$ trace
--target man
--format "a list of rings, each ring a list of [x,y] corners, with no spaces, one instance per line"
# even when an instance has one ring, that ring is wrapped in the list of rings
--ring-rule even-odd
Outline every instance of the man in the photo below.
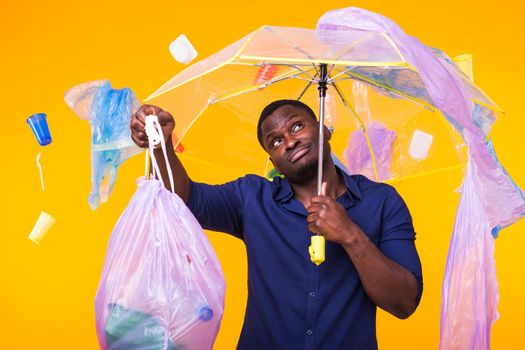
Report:
[[[131,124],[133,141],[142,148],[148,146],[144,128],[145,115],[154,114],[158,116],[167,143],[168,157],[175,179],[175,188],[204,228],[229,233],[243,240],[246,246],[248,262],[248,299],[244,323],[237,349],[377,349],[375,321],[376,305],[399,318],[406,318],[414,312],[420,300],[422,289],[421,267],[414,243],[415,235],[409,211],[401,198],[391,186],[374,182],[360,175],[349,176],[334,166],[329,145],[330,132],[324,127],[323,195],[317,195],[318,122],[313,111],[303,103],[293,100],[280,100],[270,104],[262,111],[258,126],[258,138],[277,171],[285,177],[270,181],[252,174],[223,185],[208,185],[191,181],[174,152],[170,137],[175,125],[172,115],[154,106],[143,105],[133,117]],[[310,261],[308,249],[312,232],[326,237],[326,261],[318,267]],[[157,159],[163,159],[159,152]]]

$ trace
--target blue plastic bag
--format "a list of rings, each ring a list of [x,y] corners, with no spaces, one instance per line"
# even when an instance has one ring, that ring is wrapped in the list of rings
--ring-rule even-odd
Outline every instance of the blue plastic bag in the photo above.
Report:
[[[132,141],[129,125],[133,112],[137,109],[139,104],[132,90],[128,88],[118,89],[113,89],[109,81],[105,80],[99,80],[78,85],[67,91],[65,95],[65,100],[69,107],[82,119],[89,120],[92,134],[91,143],[91,176],[92,188],[88,199],[91,209],[96,210],[100,204],[106,202],[111,194],[116,180],[118,167],[126,160],[141,151]]]

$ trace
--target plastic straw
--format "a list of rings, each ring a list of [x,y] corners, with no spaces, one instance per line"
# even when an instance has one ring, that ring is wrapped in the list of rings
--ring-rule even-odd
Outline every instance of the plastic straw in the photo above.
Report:
[[[43,176],[42,169],[41,165],[39,161],[41,154],[41,152],[40,152],[37,154],[36,161],[37,166],[39,169],[41,184],[42,191],[44,192],[45,188],[44,187],[44,181]]]

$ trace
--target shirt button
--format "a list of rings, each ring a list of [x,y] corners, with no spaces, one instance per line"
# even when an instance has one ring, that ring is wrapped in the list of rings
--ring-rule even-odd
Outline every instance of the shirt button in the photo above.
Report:
[[[315,297],[315,292],[310,292],[309,295],[311,298]]]
[[[313,331],[309,329],[306,331],[306,334],[310,336],[311,335],[313,334]]]

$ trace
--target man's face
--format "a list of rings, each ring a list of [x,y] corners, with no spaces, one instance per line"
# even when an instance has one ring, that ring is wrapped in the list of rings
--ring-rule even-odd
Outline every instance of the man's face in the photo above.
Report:
[[[304,109],[288,105],[284,105],[273,112],[261,125],[262,142],[271,159],[277,171],[285,176],[293,183],[303,183],[309,181],[317,176],[318,148],[318,123]],[[330,154],[330,149],[325,137],[325,157]]]

